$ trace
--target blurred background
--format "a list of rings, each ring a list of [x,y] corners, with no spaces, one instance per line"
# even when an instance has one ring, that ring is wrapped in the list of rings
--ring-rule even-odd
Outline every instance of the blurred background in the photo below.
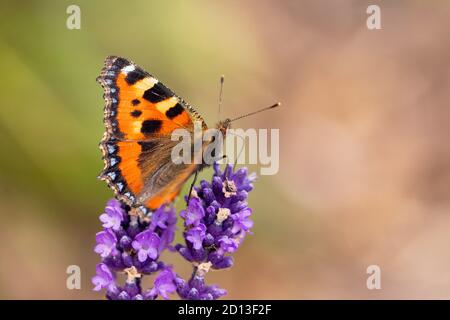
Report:
[[[210,125],[217,121],[218,78],[225,73],[224,116],[235,116],[281,100],[282,108],[242,120],[236,127],[280,128],[280,170],[276,176],[261,176],[250,196],[250,206],[254,208],[254,235],[249,237],[237,253],[233,269],[209,274],[208,280],[229,290],[228,299],[371,299],[450,298],[450,124],[450,1],[316,1],[237,1],[81,1],[2,1],[0,5],[0,146],[0,298],[65,299],[101,299],[103,294],[93,292],[90,280],[100,259],[93,251],[95,233],[102,228],[98,218],[112,194],[104,182],[95,179],[103,166],[98,145],[104,130],[102,120],[102,90],[95,80],[107,55],[119,55],[135,61],[196,107]],[[66,289],[67,265],[80,265],[82,273],[82,290]],[[381,30],[367,30],[367,5],[376,4],[381,8]],[[81,30],[68,30],[66,8],[73,3],[81,8]],[[381,290],[367,290],[367,266],[378,265],[381,269]],[[176,271],[185,276],[190,272],[190,265],[171,253],[164,257],[176,265]],[[211,175],[211,168],[202,174],[206,178]]]

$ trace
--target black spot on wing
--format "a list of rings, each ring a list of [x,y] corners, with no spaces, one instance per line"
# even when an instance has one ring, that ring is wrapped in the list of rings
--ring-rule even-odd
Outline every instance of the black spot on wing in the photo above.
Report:
[[[134,110],[129,114],[133,117],[137,117],[135,118],[139,117],[142,113],[142,111],[138,110]]]
[[[162,125],[162,121],[160,120],[144,120],[141,127],[141,132],[145,135],[156,133],[160,130]]]
[[[156,84],[151,88],[145,91],[143,95],[143,98],[152,103],[157,103],[166,99],[173,96],[173,93],[166,87],[159,82]]]
[[[182,104],[178,103],[176,105],[167,110],[165,114],[169,119],[173,119],[174,118],[182,113],[183,113],[184,109],[181,105]]]
[[[135,106],[139,104],[140,104],[140,100],[136,99],[133,99],[131,102],[132,105]]]
[[[126,82],[130,85],[132,85],[146,77],[146,74],[140,69],[135,69],[135,70],[128,72],[127,76],[125,78]]]

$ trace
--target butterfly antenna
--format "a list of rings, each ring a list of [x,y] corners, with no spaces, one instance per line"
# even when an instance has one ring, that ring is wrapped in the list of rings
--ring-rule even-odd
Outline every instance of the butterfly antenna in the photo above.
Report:
[[[220,84],[219,99],[218,114],[218,118],[220,122],[221,116],[221,111],[223,95],[224,77],[224,75],[221,75],[220,80]]]
[[[253,112],[240,116],[236,118],[231,119],[229,122],[231,122],[247,117],[261,112],[275,108],[281,106],[281,103],[279,102],[275,104],[270,106]]]

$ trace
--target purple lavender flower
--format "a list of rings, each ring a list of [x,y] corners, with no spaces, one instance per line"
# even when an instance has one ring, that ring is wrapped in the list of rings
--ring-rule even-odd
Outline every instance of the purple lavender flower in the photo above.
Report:
[[[155,233],[149,230],[146,230],[136,235],[135,239],[132,243],[132,247],[137,251],[139,262],[145,262],[149,258],[153,260],[157,259],[158,253],[158,249],[160,244],[160,240],[159,236]]]
[[[253,222],[249,218],[252,213],[252,212],[251,208],[244,208],[232,216],[233,222],[233,226],[231,230],[232,233],[235,234],[239,233],[241,231],[249,231],[252,226],[253,226]]]
[[[124,215],[121,206],[120,202],[115,199],[111,199],[107,204],[105,211],[99,218],[102,223],[103,221],[103,226],[106,230],[106,228],[111,228],[116,231],[120,229],[121,225],[121,223],[124,219]]]
[[[177,216],[174,210],[166,210],[162,207],[157,210],[153,214],[151,223],[149,229],[156,232],[159,232],[160,238],[159,253],[166,249],[173,250],[173,249],[170,245],[173,241],[175,236]]]
[[[195,227],[193,227],[188,230],[185,235],[187,241],[189,241],[192,245],[194,249],[198,250],[202,247],[202,243],[205,237],[206,233],[206,227],[204,224],[200,224]]]
[[[108,288],[112,285],[114,284],[114,277],[108,266],[102,263],[101,263],[96,266],[96,274],[97,275],[92,278],[92,282],[95,286],[93,290],[98,291],[99,291],[104,288]]]
[[[227,252],[232,253],[236,251],[238,247],[238,243],[234,239],[227,237],[229,236],[224,235],[218,239],[217,243],[222,253],[223,252]]]
[[[150,224],[150,230],[154,231],[157,228],[165,229],[172,223],[173,223],[174,216],[176,220],[176,215],[174,211],[170,209],[166,210],[166,206],[163,206],[159,208],[154,212],[153,211],[152,218]]]
[[[149,292],[148,296],[156,296],[160,295],[164,299],[169,299],[169,295],[175,292],[177,288],[175,284],[175,274],[171,268],[167,267],[161,271],[157,276],[154,281],[154,286]]]
[[[185,220],[185,226],[189,226],[193,225],[194,226],[198,225],[201,219],[205,216],[205,212],[201,204],[200,199],[196,198],[192,198],[191,201],[189,201],[187,209],[180,212],[180,216]]]
[[[109,229],[105,230],[107,231],[102,231],[97,233],[96,236],[96,240],[97,244],[94,250],[96,253],[100,254],[101,257],[104,258],[108,256],[115,250],[117,242],[117,238],[115,234]]]

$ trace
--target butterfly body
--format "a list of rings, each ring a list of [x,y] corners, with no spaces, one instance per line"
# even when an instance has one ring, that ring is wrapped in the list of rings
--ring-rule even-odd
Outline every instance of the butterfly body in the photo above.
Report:
[[[172,132],[177,129],[185,129],[194,136],[194,121],[200,121],[203,131],[208,128],[202,117],[187,103],[154,77],[132,62],[120,57],[110,56],[105,59],[105,64],[97,80],[103,87],[105,100],[104,115],[105,132],[100,144],[104,162],[104,168],[99,176],[100,180],[105,180],[118,199],[131,207],[142,207],[154,210],[163,204],[172,202],[191,175],[207,165],[203,163],[175,164],[171,158],[171,150],[178,142],[171,139]],[[225,134],[230,122],[226,120],[218,123],[218,129]],[[202,143],[202,149],[196,152],[202,152],[210,142]]]

